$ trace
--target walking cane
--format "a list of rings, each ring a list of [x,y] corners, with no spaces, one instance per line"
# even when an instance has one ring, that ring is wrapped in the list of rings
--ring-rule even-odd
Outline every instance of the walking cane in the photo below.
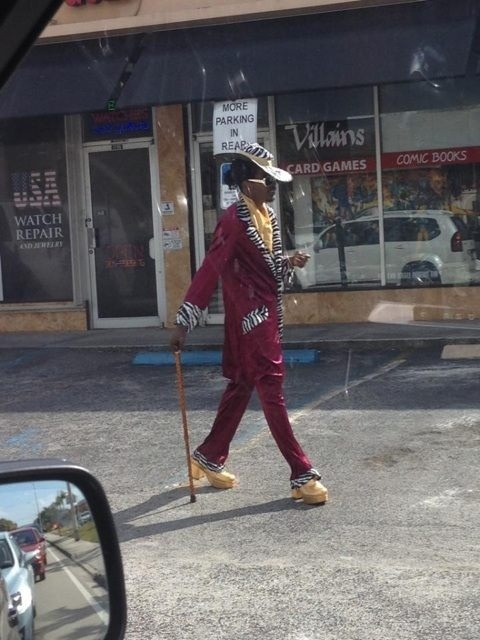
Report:
[[[181,366],[181,351],[175,351],[174,354],[175,358],[177,383],[180,409],[182,414],[183,430],[187,462],[190,492],[190,503],[196,502],[196,498],[193,480],[192,467],[190,453],[189,436],[187,420],[183,376]]]

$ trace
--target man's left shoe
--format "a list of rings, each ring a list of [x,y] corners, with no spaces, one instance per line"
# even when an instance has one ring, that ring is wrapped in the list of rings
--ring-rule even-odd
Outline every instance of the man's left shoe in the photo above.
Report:
[[[308,504],[323,504],[328,501],[328,490],[321,482],[313,478],[311,480],[297,488],[292,489],[292,499],[297,500],[301,499]]]

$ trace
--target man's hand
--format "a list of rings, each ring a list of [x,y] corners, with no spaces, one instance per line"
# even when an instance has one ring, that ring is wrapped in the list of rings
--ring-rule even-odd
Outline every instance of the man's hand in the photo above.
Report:
[[[296,251],[294,255],[289,257],[289,262],[292,267],[296,267],[303,268],[310,258],[311,256],[301,251]]]
[[[186,340],[187,328],[181,325],[177,325],[172,332],[170,340],[170,346],[173,352],[182,351]]]

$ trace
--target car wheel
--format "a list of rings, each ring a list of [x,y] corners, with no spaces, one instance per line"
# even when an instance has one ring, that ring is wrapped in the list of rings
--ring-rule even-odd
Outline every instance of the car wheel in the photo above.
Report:
[[[441,284],[441,278],[437,268],[431,262],[422,262],[417,262],[411,263],[403,267],[401,279],[401,286],[428,286],[436,284]]]

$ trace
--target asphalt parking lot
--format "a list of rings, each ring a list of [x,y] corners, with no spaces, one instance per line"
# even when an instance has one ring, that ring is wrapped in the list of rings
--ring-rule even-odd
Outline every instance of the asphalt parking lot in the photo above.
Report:
[[[60,456],[85,465],[100,478],[111,501],[121,541],[129,599],[129,639],[151,638],[259,638],[297,640],[432,639],[474,640],[480,623],[477,604],[479,561],[477,536],[480,489],[477,471],[480,423],[477,360],[442,360],[440,346],[424,350],[336,351],[323,354],[317,363],[288,368],[286,395],[295,432],[321,471],[332,500],[323,507],[309,507],[289,499],[288,471],[270,436],[257,402],[252,403],[231,449],[230,466],[240,479],[236,489],[220,492],[199,482],[197,503],[190,505],[174,374],[171,368],[132,366],[132,353],[124,350],[72,349],[0,350],[1,425],[5,457]],[[224,382],[217,367],[185,367],[184,374],[192,444],[199,442],[209,429]]]

